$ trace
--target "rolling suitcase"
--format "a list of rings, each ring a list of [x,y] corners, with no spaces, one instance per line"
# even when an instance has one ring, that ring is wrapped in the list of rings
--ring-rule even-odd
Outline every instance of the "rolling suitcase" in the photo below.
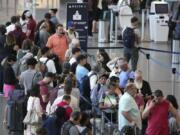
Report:
[[[26,105],[27,101],[23,90],[14,90],[9,92],[8,106],[7,117],[7,127],[9,131],[10,134],[13,135],[23,135],[24,127],[23,120],[25,116],[26,112]]]

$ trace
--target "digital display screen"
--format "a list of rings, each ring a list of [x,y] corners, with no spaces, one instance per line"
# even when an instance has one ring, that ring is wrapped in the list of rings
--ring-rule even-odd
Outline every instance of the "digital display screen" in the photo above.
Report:
[[[156,14],[167,14],[168,12],[168,4],[155,4],[155,8]]]

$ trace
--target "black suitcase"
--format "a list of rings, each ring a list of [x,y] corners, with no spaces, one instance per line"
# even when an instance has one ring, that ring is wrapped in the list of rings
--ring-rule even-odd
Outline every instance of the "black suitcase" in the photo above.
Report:
[[[8,106],[7,117],[7,127],[9,131],[10,134],[16,134],[20,135],[23,134],[24,128],[23,120],[25,116],[26,112],[27,100],[27,98],[26,98],[23,90],[14,90],[9,92]]]

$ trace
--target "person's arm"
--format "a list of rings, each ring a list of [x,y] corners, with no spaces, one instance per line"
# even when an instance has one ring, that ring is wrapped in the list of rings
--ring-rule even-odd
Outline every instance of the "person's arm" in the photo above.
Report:
[[[49,37],[47,42],[46,46],[51,49],[52,47],[53,49],[52,37]]]
[[[67,32],[65,32],[65,36],[67,41],[67,44],[68,46],[71,41],[71,39],[69,37]]]
[[[133,120],[129,114],[129,112],[127,111],[123,111],[121,112],[124,117],[131,123],[133,123]]]
[[[169,110],[172,114],[176,120],[179,126],[180,126],[180,116],[178,112],[173,106],[170,102],[169,109]]]
[[[150,115],[150,113],[151,109],[155,106],[155,102],[153,101],[154,100],[150,101],[149,105],[147,102],[146,107],[142,114],[142,118],[145,119]]]
[[[21,74],[19,78],[19,85],[22,87],[24,87],[23,82],[24,78],[23,80],[23,75]]]
[[[26,33],[26,36],[29,37],[31,33],[31,30],[28,29]]]
[[[112,71],[114,67],[116,62],[119,58],[120,57],[115,57],[115,58],[111,60],[106,64],[108,68]]]

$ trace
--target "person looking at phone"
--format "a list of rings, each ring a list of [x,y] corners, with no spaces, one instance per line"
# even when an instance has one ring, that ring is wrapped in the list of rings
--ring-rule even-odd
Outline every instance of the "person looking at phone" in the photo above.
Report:
[[[160,90],[156,90],[154,93],[154,98],[148,101],[145,110],[143,112],[142,117],[143,119],[147,118],[148,120],[148,126],[146,130],[146,134],[149,135],[169,135],[169,130],[168,121],[169,111],[172,114],[177,121],[178,125],[180,125],[180,116],[177,111],[173,106],[168,100],[164,99],[163,92]]]
[[[69,36],[68,38],[66,31],[65,33],[64,28],[62,24],[58,24],[56,27],[56,33],[49,37],[48,41],[46,46],[49,48],[50,48],[52,53],[58,56],[61,63],[64,62],[65,58],[65,54],[67,49],[68,49],[69,40]]]

